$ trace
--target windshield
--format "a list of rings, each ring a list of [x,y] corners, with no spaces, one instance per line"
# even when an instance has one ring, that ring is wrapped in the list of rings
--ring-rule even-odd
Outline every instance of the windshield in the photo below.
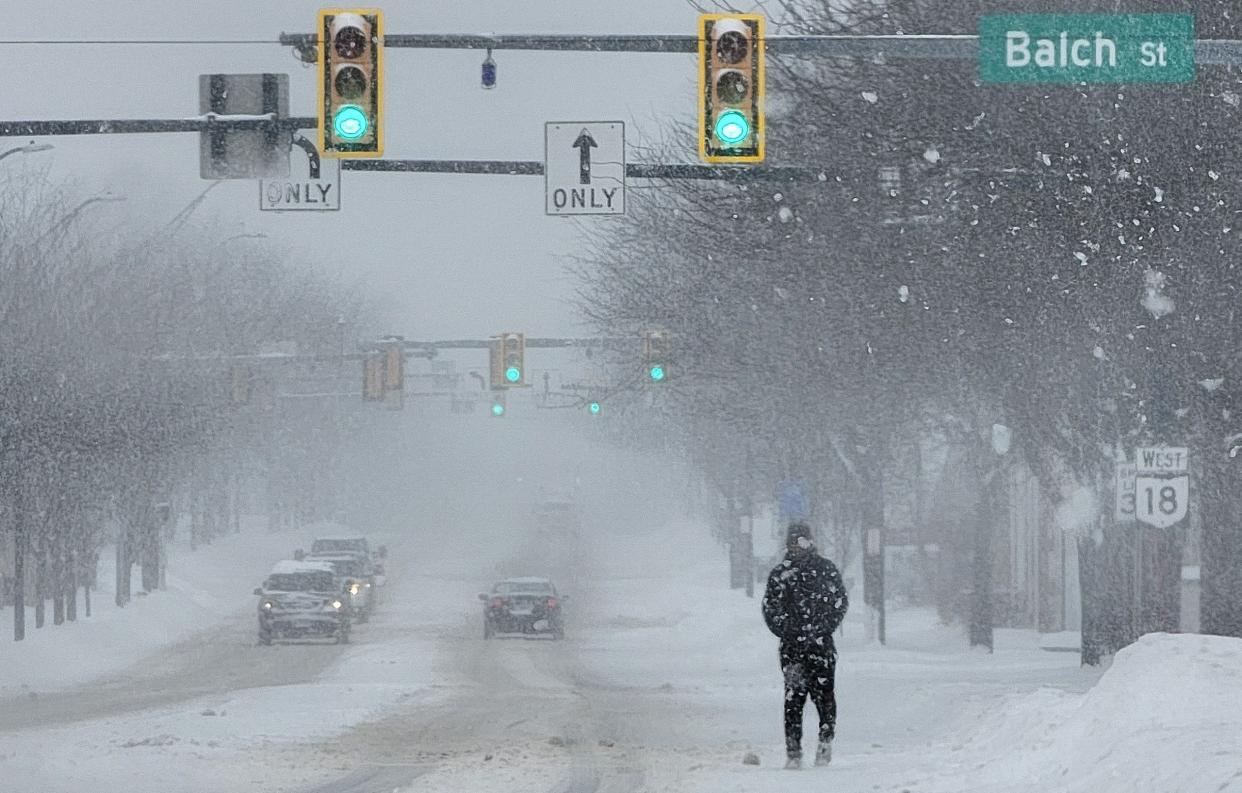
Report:
[[[323,592],[330,591],[334,588],[331,574],[326,572],[314,573],[272,574],[267,580],[266,589],[277,592]]]
[[[317,553],[340,552],[344,551],[361,553],[366,551],[366,546],[365,541],[349,539],[335,540],[315,540],[312,546],[312,552]]]
[[[345,577],[349,576],[356,577],[360,577],[366,575],[366,571],[363,564],[357,560],[333,560],[328,562],[333,568],[337,576]]]
[[[499,582],[494,588],[495,594],[551,594],[553,590],[550,584],[544,583],[514,582]]]
[[[0,48],[0,793],[1242,793],[1242,0],[418,0],[353,4],[282,0],[7,0]]]

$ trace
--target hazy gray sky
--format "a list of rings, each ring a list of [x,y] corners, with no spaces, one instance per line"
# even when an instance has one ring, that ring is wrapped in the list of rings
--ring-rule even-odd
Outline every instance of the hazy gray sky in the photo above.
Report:
[[[308,215],[260,213],[255,183],[234,181],[215,188],[198,212],[224,218],[240,232],[262,232],[312,253],[347,255],[340,245],[355,228],[371,237],[342,267],[347,276],[364,278],[400,312],[395,332],[422,338],[444,335],[484,336],[507,328],[539,335],[572,332],[571,287],[558,256],[572,251],[578,236],[572,221],[544,216],[543,178],[345,173],[341,213]],[[491,92],[479,88],[480,51],[391,49],[386,56],[386,158],[543,159],[543,122],[623,119],[631,144],[657,134],[662,119],[689,119],[695,110],[694,56],[498,52],[499,86]],[[176,117],[197,114],[197,76],[201,73],[283,72],[290,74],[292,115],[313,115],[316,72],[294,60],[289,50],[273,44],[192,46],[0,46],[0,64],[7,76],[0,113],[7,119]],[[7,16],[4,39],[273,38],[280,32],[311,32],[320,3],[240,0],[128,0],[119,4],[85,0],[56,0],[33,13]],[[0,168],[50,162],[54,176],[78,181],[85,190],[113,189],[130,197],[127,203],[97,207],[119,220],[128,212],[163,223],[207,186],[199,177],[197,134],[61,137],[52,152],[11,157]],[[692,33],[697,12],[682,0],[509,0],[421,0],[381,4],[388,32],[543,32]],[[695,157],[691,141],[685,141],[685,158]]]

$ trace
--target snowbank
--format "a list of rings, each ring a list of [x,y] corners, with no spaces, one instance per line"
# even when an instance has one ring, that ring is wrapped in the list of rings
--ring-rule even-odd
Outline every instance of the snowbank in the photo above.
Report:
[[[1079,696],[1049,689],[1011,699],[982,722],[960,750],[970,768],[982,758],[990,758],[987,784],[997,791],[1056,790],[1068,793],[1137,790],[1162,792],[1242,790],[1242,646],[1242,640],[1210,636],[1151,634],[1117,654],[1112,666],[1088,693]],[[962,789],[947,782],[935,790]]]

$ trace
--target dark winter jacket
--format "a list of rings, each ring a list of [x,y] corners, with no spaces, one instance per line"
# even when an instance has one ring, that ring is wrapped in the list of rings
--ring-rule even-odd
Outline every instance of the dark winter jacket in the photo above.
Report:
[[[793,557],[788,555],[774,568],[769,576],[762,604],[764,619],[772,633],[780,638],[782,651],[812,651],[818,649],[833,650],[832,634],[844,618],[848,607],[848,597],[837,567],[829,560],[813,552],[803,556]]]

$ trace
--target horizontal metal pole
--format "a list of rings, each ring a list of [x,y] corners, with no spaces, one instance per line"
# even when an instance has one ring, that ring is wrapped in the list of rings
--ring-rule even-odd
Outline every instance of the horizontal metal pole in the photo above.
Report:
[[[824,169],[804,166],[729,166],[715,165],[627,163],[625,169],[627,178],[721,180],[738,182],[759,181],[824,181],[827,177]],[[530,176],[543,176],[545,163],[537,161],[444,160],[382,160],[344,160],[342,170],[380,172],[473,174]]]
[[[81,120],[5,121],[0,121],[0,136],[42,136],[108,134],[194,132],[205,132],[212,129],[255,130],[274,128],[292,131],[317,128],[318,120],[312,117],[298,117],[271,119],[253,117],[231,118],[227,116],[218,116],[213,118],[199,117],[176,119],[115,119]]]
[[[641,342],[641,338],[637,334],[633,337],[564,338],[544,337],[526,337],[525,348],[562,348],[595,347]],[[460,339],[454,340],[414,341],[404,340],[401,344],[407,349],[487,349],[494,340],[488,339]]]
[[[638,35],[514,34],[481,35],[475,34],[388,34],[384,36],[385,46],[395,48],[529,50],[660,53],[697,53],[699,41],[697,35]],[[924,35],[810,35],[766,36],[766,52],[775,55],[846,57],[884,57],[902,59],[978,59],[978,37],[973,35],[928,34]],[[1196,63],[1207,65],[1242,65],[1242,40],[1201,39],[1196,41]],[[279,43],[289,46],[314,46],[318,40],[314,34],[281,34]]]

